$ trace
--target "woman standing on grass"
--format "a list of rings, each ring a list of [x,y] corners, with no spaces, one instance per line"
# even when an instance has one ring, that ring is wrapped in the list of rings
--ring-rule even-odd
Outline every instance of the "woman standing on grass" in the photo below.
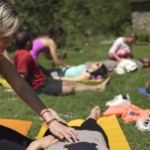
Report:
[[[11,1],[13,0],[1,0],[0,3],[0,73],[12,87],[15,91],[26,104],[34,110],[37,114],[41,115],[48,124],[50,131],[56,136],[61,139],[65,138],[66,139],[70,142],[72,142],[71,137],[76,141],[77,139],[77,135],[74,129],[66,127],[60,124],[51,113],[45,106],[37,95],[32,89],[20,75],[12,64],[8,59],[4,57],[2,53],[12,44],[12,39],[14,34],[18,28],[20,24],[20,20],[18,12],[17,12],[13,2]],[[8,138],[6,136],[6,141],[7,139]],[[7,134],[7,136],[11,135]]]

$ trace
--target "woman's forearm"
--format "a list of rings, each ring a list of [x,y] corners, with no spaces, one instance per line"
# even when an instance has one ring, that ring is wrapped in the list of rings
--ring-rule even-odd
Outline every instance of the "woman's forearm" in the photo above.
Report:
[[[118,61],[120,61],[122,59],[114,53],[112,53],[113,57]]]
[[[27,148],[26,150],[39,150],[47,148],[52,145],[58,142],[59,140],[54,138],[54,137],[50,135],[45,137],[44,137],[38,140],[33,141]]]
[[[21,76],[17,71],[16,69],[4,56],[0,55],[0,72],[2,75],[11,86],[14,90],[27,105],[31,107],[34,111],[40,115],[43,109],[46,109],[45,105],[43,103],[31,87]],[[50,116],[49,119],[52,119],[53,117],[54,116]],[[48,121],[47,119],[46,121]],[[48,120],[48,117],[47,118]]]

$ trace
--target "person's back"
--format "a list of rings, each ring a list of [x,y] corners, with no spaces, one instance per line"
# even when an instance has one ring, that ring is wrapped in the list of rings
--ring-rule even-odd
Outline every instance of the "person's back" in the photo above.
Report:
[[[14,55],[14,64],[17,69],[19,73],[27,74],[27,77],[25,79],[31,86],[34,90],[36,89],[45,82],[45,77],[41,70],[39,69],[38,65],[34,60],[30,54],[27,50],[23,50],[23,49],[21,50],[17,50]]]
[[[38,55],[42,52],[47,52],[49,50],[48,47],[45,46],[42,41],[42,37],[40,37],[32,41],[32,43],[33,45],[31,50],[30,51],[31,56],[32,56],[35,61],[38,61]]]

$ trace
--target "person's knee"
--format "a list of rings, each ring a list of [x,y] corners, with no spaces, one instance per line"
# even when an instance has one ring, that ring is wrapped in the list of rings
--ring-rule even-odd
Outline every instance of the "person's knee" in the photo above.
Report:
[[[75,86],[69,85],[64,85],[62,88],[62,93],[63,95],[67,94],[71,94],[74,93],[75,90]]]
[[[69,81],[63,81],[62,84],[65,85],[70,85],[71,82]]]

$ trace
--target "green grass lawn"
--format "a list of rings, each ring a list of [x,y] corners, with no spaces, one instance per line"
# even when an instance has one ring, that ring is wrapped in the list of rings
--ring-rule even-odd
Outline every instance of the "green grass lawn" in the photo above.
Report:
[[[75,93],[74,95],[65,96],[61,97],[56,97],[44,95],[39,95],[47,107],[50,107],[58,112],[58,114],[72,114],[72,118],[84,118],[88,115],[90,111],[95,105],[99,105],[103,112],[108,108],[104,105],[107,101],[113,99],[115,95],[121,94],[125,94],[129,93],[130,97],[131,97],[132,103],[143,109],[146,109],[150,107],[150,98],[142,95],[137,92],[137,88],[145,85],[146,80],[150,78],[150,69],[145,69],[132,73],[123,75],[111,74],[112,79],[110,84],[106,91],[102,93],[98,92],[90,92],[88,91]],[[33,122],[31,129],[28,135],[28,137],[34,138],[38,132],[40,128],[41,122],[36,114],[20,100],[13,101],[9,99],[16,95],[12,93],[3,93],[4,88],[0,86],[0,106],[1,110],[0,117],[3,118],[12,118],[18,119],[29,120]],[[68,58],[63,61],[69,64],[74,65],[81,64],[87,61],[97,61],[107,59],[107,52],[110,46],[111,45],[98,45],[94,46],[82,47],[82,53],[75,51],[71,49],[68,50]],[[117,118],[127,139],[132,150],[150,150],[150,139],[149,132],[144,132],[138,131],[135,127],[135,123],[129,124],[124,124],[120,118]],[[139,46],[135,45],[133,48],[133,52],[136,59],[140,58],[145,56],[150,57],[150,46]],[[45,59],[42,54],[39,58],[41,64],[48,68],[52,67],[51,66],[51,62]],[[64,119],[69,120],[71,118],[66,118],[64,115]],[[123,148],[119,148],[123,150]]]

